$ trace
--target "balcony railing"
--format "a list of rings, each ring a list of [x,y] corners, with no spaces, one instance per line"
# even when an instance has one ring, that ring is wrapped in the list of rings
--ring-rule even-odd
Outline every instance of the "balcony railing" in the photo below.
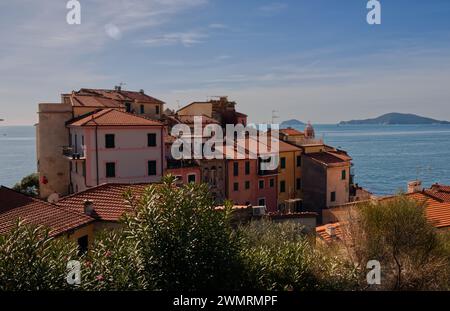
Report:
[[[75,150],[75,148],[71,146],[63,146],[62,149],[62,154],[65,156],[74,160],[84,159],[85,157],[85,155],[84,148],[81,148],[81,150]]]

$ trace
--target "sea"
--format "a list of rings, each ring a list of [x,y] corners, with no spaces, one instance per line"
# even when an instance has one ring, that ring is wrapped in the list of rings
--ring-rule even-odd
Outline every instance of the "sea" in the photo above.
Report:
[[[327,144],[346,150],[353,159],[353,169],[355,176],[355,181],[361,186],[378,195],[387,195],[406,190],[407,182],[418,179],[427,187],[436,182],[450,185],[450,125],[315,125],[316,136],[324,139]],[[36,171],[35,130],[34,126],[0,126],[0,185],[11,187],[25,176]]]

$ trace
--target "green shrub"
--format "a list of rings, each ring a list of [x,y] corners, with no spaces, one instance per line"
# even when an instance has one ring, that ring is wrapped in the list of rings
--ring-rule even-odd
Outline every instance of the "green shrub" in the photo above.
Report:
[[[356,283],[356,271],[347,261],[336,255],[332,256],[331,253],[320,247],[315,247],[313,238],[301,234],[302,228],[295,224],[290,223],[278,224],[266,221],[254,222],[249,225],[240,228],[244,243],[242,254],[247,268],[246,285],[247,289],[268,290],[292,290],[296,291],[313,290],[338,290],[353,289]]]
[[[67,271],[66,272],[68,260],[77,259],[77,246],[65,239],[55,239],[48,236],[48,231],[41,227],[36,226],[24,225],[23,222],[18,221],[12,232],[0,236],[0,291],[59,290],[68,289],[70,288],[66,281]]]

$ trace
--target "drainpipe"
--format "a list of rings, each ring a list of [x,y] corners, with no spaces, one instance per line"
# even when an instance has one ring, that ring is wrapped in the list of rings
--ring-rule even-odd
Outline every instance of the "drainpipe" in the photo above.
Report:
[[[96,123],[95,130],[95,140],[96,158],[96,179],[97,187],[99,184],[99,164],[98,147],[98,126]]]
[[[164,128],[164,126],[161,126],[161,132],[160,130],[161,135],[160,140],[161,158],[161,176],[165,175],[164,174],[164,149],[165,147],[163,134]]]

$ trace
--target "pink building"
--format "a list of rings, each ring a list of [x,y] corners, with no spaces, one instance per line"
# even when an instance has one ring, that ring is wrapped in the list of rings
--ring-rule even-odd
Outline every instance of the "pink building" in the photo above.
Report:
[[[68,123],[70,138],[70,146],[65,148],[64,152],[70,163],[70,192],[79,192],[91,187],[106,183],[151,183],[160,181],[165,168],[165,154],[163,138],[165,134],[164,125],[160,122],[113,109],[105,109],[74,119]]]

